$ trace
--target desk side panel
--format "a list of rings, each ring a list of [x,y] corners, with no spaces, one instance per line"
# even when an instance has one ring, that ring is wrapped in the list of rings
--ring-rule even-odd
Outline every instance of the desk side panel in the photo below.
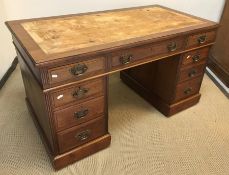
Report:
[[[47,144],[52,154],[54,151],[54,145],[51,127],[50,123],[49,118],[46,101],[45,100],[45,96],[40,86],[33,75],[28,66],[25,62],[20,53],[17,53],[19,60],[21,71],[22,76],[23,80],[27,99],[33,112],[34,112],[36,116],[35,117],[38,122],[40,128],[44,134],[45,141],[48,142]]]

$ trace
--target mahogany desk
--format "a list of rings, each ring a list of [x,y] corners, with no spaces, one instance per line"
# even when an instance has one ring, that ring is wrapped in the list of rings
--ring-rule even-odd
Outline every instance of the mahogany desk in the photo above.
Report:
[[[153,105],[166,116],[170,116],[199,102],[200,96],[199,92],[210,47],[214,42],[218,24],[160,6],[147,6],[142,7],[91,13],[34,19],[11,21],[6,23],[12,34],[20,64],[26,93],[26,101],[45,144],[55,169],[59,169],[109,146],[111,139],[108,129],[108,105],[107,101],[108,87],[108,75],[121,70],[120,79]]]

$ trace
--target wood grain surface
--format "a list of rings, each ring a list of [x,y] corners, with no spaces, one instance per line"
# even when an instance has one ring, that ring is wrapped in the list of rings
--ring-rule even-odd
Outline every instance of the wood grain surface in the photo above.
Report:
[[[46,54],[58,53],[97,45],[104,44],[116,41],[124,40],[167,31],[179,28],[184,28],[203,23],[203,21],[196,19],[165,9],[158,7],[150,7],[152,8],[135,9],[123,11],[115,12],[93,14],[81,16],[76,16],[64,18],[60,18],[28,22],[22,23],[22,25],[25,29]]]

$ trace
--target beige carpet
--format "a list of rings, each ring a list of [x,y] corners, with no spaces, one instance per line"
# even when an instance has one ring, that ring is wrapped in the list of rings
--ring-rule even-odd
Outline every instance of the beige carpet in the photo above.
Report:
[[[110,80],[109,115],[109,128],[112,138],[112,143],[109,148],[73,164],[57,172],[53,170],[39,136],[28,113],[24,99],[25,94],[19,69],[18,67],[0,92],[0,175],[29,175],[33,174],[38,175],[55,174],[60,175],[64,174],[75,175],[187,175],[229,175],[229,101],[220,91],[206,75],[201,90],[202,98],[199,104],[170,118],[166,118],[136,94],[123,84],[122,84],[117,75],[113,75]]]

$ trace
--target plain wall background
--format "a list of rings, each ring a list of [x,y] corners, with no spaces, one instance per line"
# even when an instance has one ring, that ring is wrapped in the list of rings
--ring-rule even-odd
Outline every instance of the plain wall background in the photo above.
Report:
[[[83,12],[88,12],[129,7],[158,4],[165,6],[207,19],[218,22],[220,18],[225,1],[226,0],[194,0],[190,1],[178,0],[143,0],[139,1],[127,0],[109,0],[111,1],[103,0],[94,0],[96,1],[86,0],[83,1],[79,0],[69,0],[65,1],[61,0],[50,0],[46,1],[42,0],[0,0],[0,60],[0,80],[4,74],[10,66],[13,60],[16,55],[12,43],[11,38],[9,33],[4,25],[4,21],[9,20],[29,18],[37,17],[52,16],[67,14],[71,14]]]
[[[3,2],[4,1],[0,0],[0,80],[10,66],[16,54],[15,55],[14,47],[11,41],[11,37],[9,33],[7,28],[5,27],[4,22],[7,18],[6,13]]]

